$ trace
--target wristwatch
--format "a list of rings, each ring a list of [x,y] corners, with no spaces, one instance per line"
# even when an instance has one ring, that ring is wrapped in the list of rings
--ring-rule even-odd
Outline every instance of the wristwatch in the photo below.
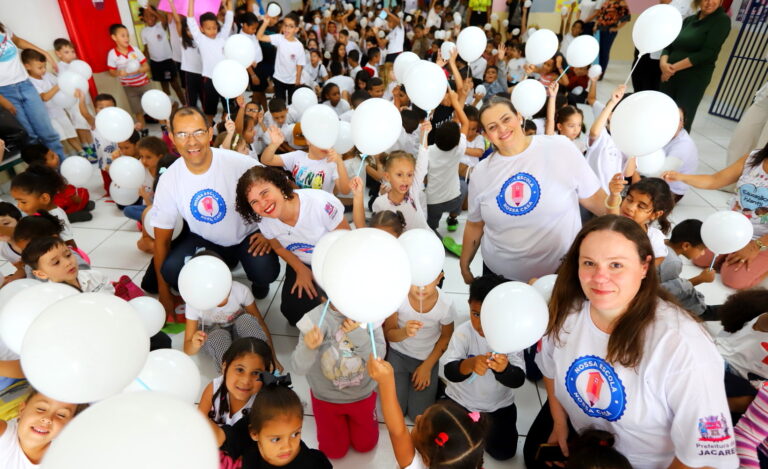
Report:
[[[768,245],[767,245],[758,239],[755,239],[754,241],[758,247],[760,252],[768,250]]]

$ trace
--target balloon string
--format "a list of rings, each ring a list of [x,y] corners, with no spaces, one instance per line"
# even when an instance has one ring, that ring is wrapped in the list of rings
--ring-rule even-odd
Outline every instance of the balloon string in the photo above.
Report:
[[[362,161],[360,166],[358,169],[356,176],[359,177],[365,165],[365,161],[368,156],[369,155],[363,154],[361,155]]]
[[[322,327],[323,322],[328,310],[330,302],[330,299],[328,299],[325,304],[319,321],[318,324],[318,328]]]
[[[713,258],[709,268],[709,270],[712,270],[714,266],[714,264],[717,258],[717,254],[713,252]]]
[[[632,75],[640,60],[643,54],[639,54],[637,60],[633,66],[624,84],[626,86],[632,76]]]
[[[231,120],[230,106],[229,101],[230,101],[227,97],[225,100],[227,111],[227,119]]]
[[[467,383],[470,384],[476,380],[479,375],[473,372],[469,379],[468,377]],[[493,351],[492,354],[494,353]]]
[[[565,69],[563,71],[558,77],[555,81],[558,82],[566,73],[570,67],[570,65],[567,65]]]
[[[374,336],[374,331],[373,327],[374,327],[372,322],[369,322],[368,326],[370,337],[372,349],[372,353],[374,358],[378,358],[377,355],[376,346]]]
[[[135,378],[135,379],[144,389],[148,391],[152,391],[152,389],[142,380],[138,377]]]

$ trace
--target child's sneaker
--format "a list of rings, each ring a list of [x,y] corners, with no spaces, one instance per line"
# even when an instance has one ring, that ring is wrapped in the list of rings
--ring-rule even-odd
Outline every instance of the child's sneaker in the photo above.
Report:
[[[135,284],[132,281],[127,275],[122,275],[118,281],[113,283],[115,290],[115,295],[127,301],[139,297],[146,296],[143,290]]]
[[[459,257],[461,256],[462,250],[462,245],[457,243],[453,238],[447,236],[442,238],[443,246],[444,244],[445,249]]]
[[[454,232],[457,230],[459,222],[458,222],[457,218],[449,216],[447,219],[447,230],[450,232]]]

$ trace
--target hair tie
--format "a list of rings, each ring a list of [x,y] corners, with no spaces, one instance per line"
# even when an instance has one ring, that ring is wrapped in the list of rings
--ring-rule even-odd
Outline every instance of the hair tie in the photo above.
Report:
[[[260,378],[262,382],[265,387],[272,386],[283,386],[291,389],[292,382],[291,378],[290,373],[286,373],[285,375],[279,376],[273,373],[267,372],[260,372]]]
[[[604,440],[599,440],[598,444],[601,446],[605,446],[605,447],[609,446],[609,445],[608,441]]]
[[[476,412],[472,412],[468,413],[468,415],[473,422],[477,423],[480,419],[480,413],[475,411]]]
[[[440,432],[434,440],[437,445],[441,447],[443,447],[445,443],[449,440],[449,436],[444,432]]]

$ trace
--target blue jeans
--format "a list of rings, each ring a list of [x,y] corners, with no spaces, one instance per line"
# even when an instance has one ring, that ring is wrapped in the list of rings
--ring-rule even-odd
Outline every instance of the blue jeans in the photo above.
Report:
[[[134,220],[141,222],[141,219],[143,212],[146,208],[146,206],[142,204],[133,205],[125,206],[123,210],[124,215],[128,218]]]
[[[32,83],[29,79],[10,85],[0,86],[0,94],[10,102],[16,109],[15,117],[27,132],[31,143],[40,142],[56,153],[62,160],[66,156],[58,134],[53,127],[46,108],[39,94]]]
[[[599,31],[599,63],[602,68],[603,74],[606,72],[609,61],[610,53],[612,45],[618,33],[619,32],[612,32],[606,29]]]

